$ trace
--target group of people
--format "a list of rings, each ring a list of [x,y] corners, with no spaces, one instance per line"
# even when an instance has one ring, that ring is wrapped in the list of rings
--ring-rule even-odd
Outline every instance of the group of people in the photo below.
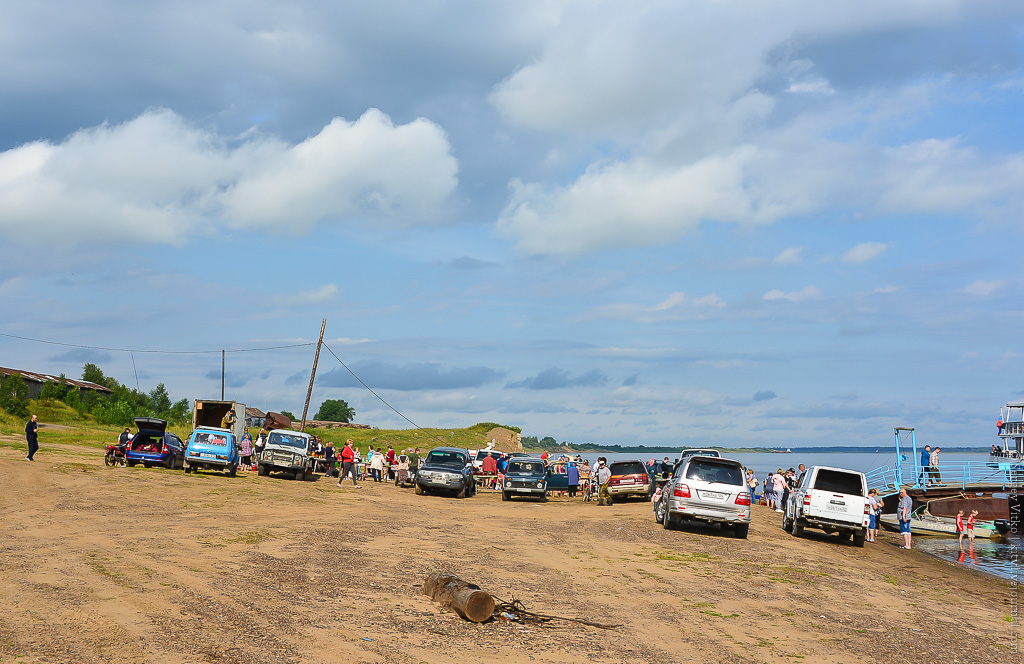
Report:
[[[920,470],[918,478],[918,483],[924,486],[928,486],[941,484],[941,476],[939,468],[939,455],[941,451],[941,447],[935,447],[933,451],[930,445],[926,445],[921,453],[920,460]]]
[[[753,470],[747,469],[747,483],[754,501],[780,513],[784,511],[783,507],[788,500],[790,492],[801,482],[806,471],[806,466],[801,463],[797,469],[791,468],[787,470],[780,468],[773,472],[769,471],[764,480],[762,493],[758,494],[757,490],[760,483],[755,476]]]
[[[346,478],[351,478],[354,488],[362,488],[358,480],[371,480],[378,483],[385,481],[414,481],[420,462],[420,448],[402,449],[398,454],[390,444],[386,450],[370,445],[364,460],[358,447],[354,446],[353,441],[349,439],[338,455],[341,465],[337,486],[342,487]],[[328,475],[333,474],[334,451],[329,442],[324,450],[325,458],[330,464]]]

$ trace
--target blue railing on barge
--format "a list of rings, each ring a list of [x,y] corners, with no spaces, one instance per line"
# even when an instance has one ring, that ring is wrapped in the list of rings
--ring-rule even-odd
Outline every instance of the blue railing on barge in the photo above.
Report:
[[[1014,487],[1019,488],[1024,487],[1024,466],[1018,464],[971,461],[965,462],[939,463],[937,472],[928,470],[909,459],[898,464],[883,466],[865,473],[868,487],[877,488],[884,493],[897,491],[900,487],[928,489],[930,487],[958,487],[965,491],[974,486],[998,486],[1004,491]]]

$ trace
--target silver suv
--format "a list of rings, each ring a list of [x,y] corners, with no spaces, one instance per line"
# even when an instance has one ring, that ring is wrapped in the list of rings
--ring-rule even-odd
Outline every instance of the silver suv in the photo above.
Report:
[[[747,538],[751,516],[751,504],[750,493],[745,481],[742,464],[737,460],[703,456],[692,456],[683,460],[665,486],[654,508],[656,520],[668,530],[675,529],[681,522],[696,520],[721,523],[723,527],[732,527],[737,538]]]

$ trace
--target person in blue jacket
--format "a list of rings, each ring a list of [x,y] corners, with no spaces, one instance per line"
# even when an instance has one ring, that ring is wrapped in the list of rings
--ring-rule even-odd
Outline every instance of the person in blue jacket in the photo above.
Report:
[[[568,497],[572,498],[576,497],[580,478],[579,470],[574,462],[567,463],[568,493]]]

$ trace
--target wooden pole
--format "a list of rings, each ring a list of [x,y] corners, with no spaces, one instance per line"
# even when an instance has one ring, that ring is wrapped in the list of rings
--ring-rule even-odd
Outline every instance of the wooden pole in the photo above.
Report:
[[[446,608],[450,608],[464,618],[479,623],[483,622],[492,617],[495,607],[495,602],[492,596],[474,584],[467,582],[456,576],[435,572],[428,576],[424,582],[423,593]]]
[[[221,400],[224,401],[225,391],[225,350],[222,350],[222,379]]]
[[[302,418],[299,431],[303,432],[307,419],[308,409],[311,397],[317,366],[325,329],[326,321],[326,317],[323,320],[314,360],[313,366],[302,415]]]

